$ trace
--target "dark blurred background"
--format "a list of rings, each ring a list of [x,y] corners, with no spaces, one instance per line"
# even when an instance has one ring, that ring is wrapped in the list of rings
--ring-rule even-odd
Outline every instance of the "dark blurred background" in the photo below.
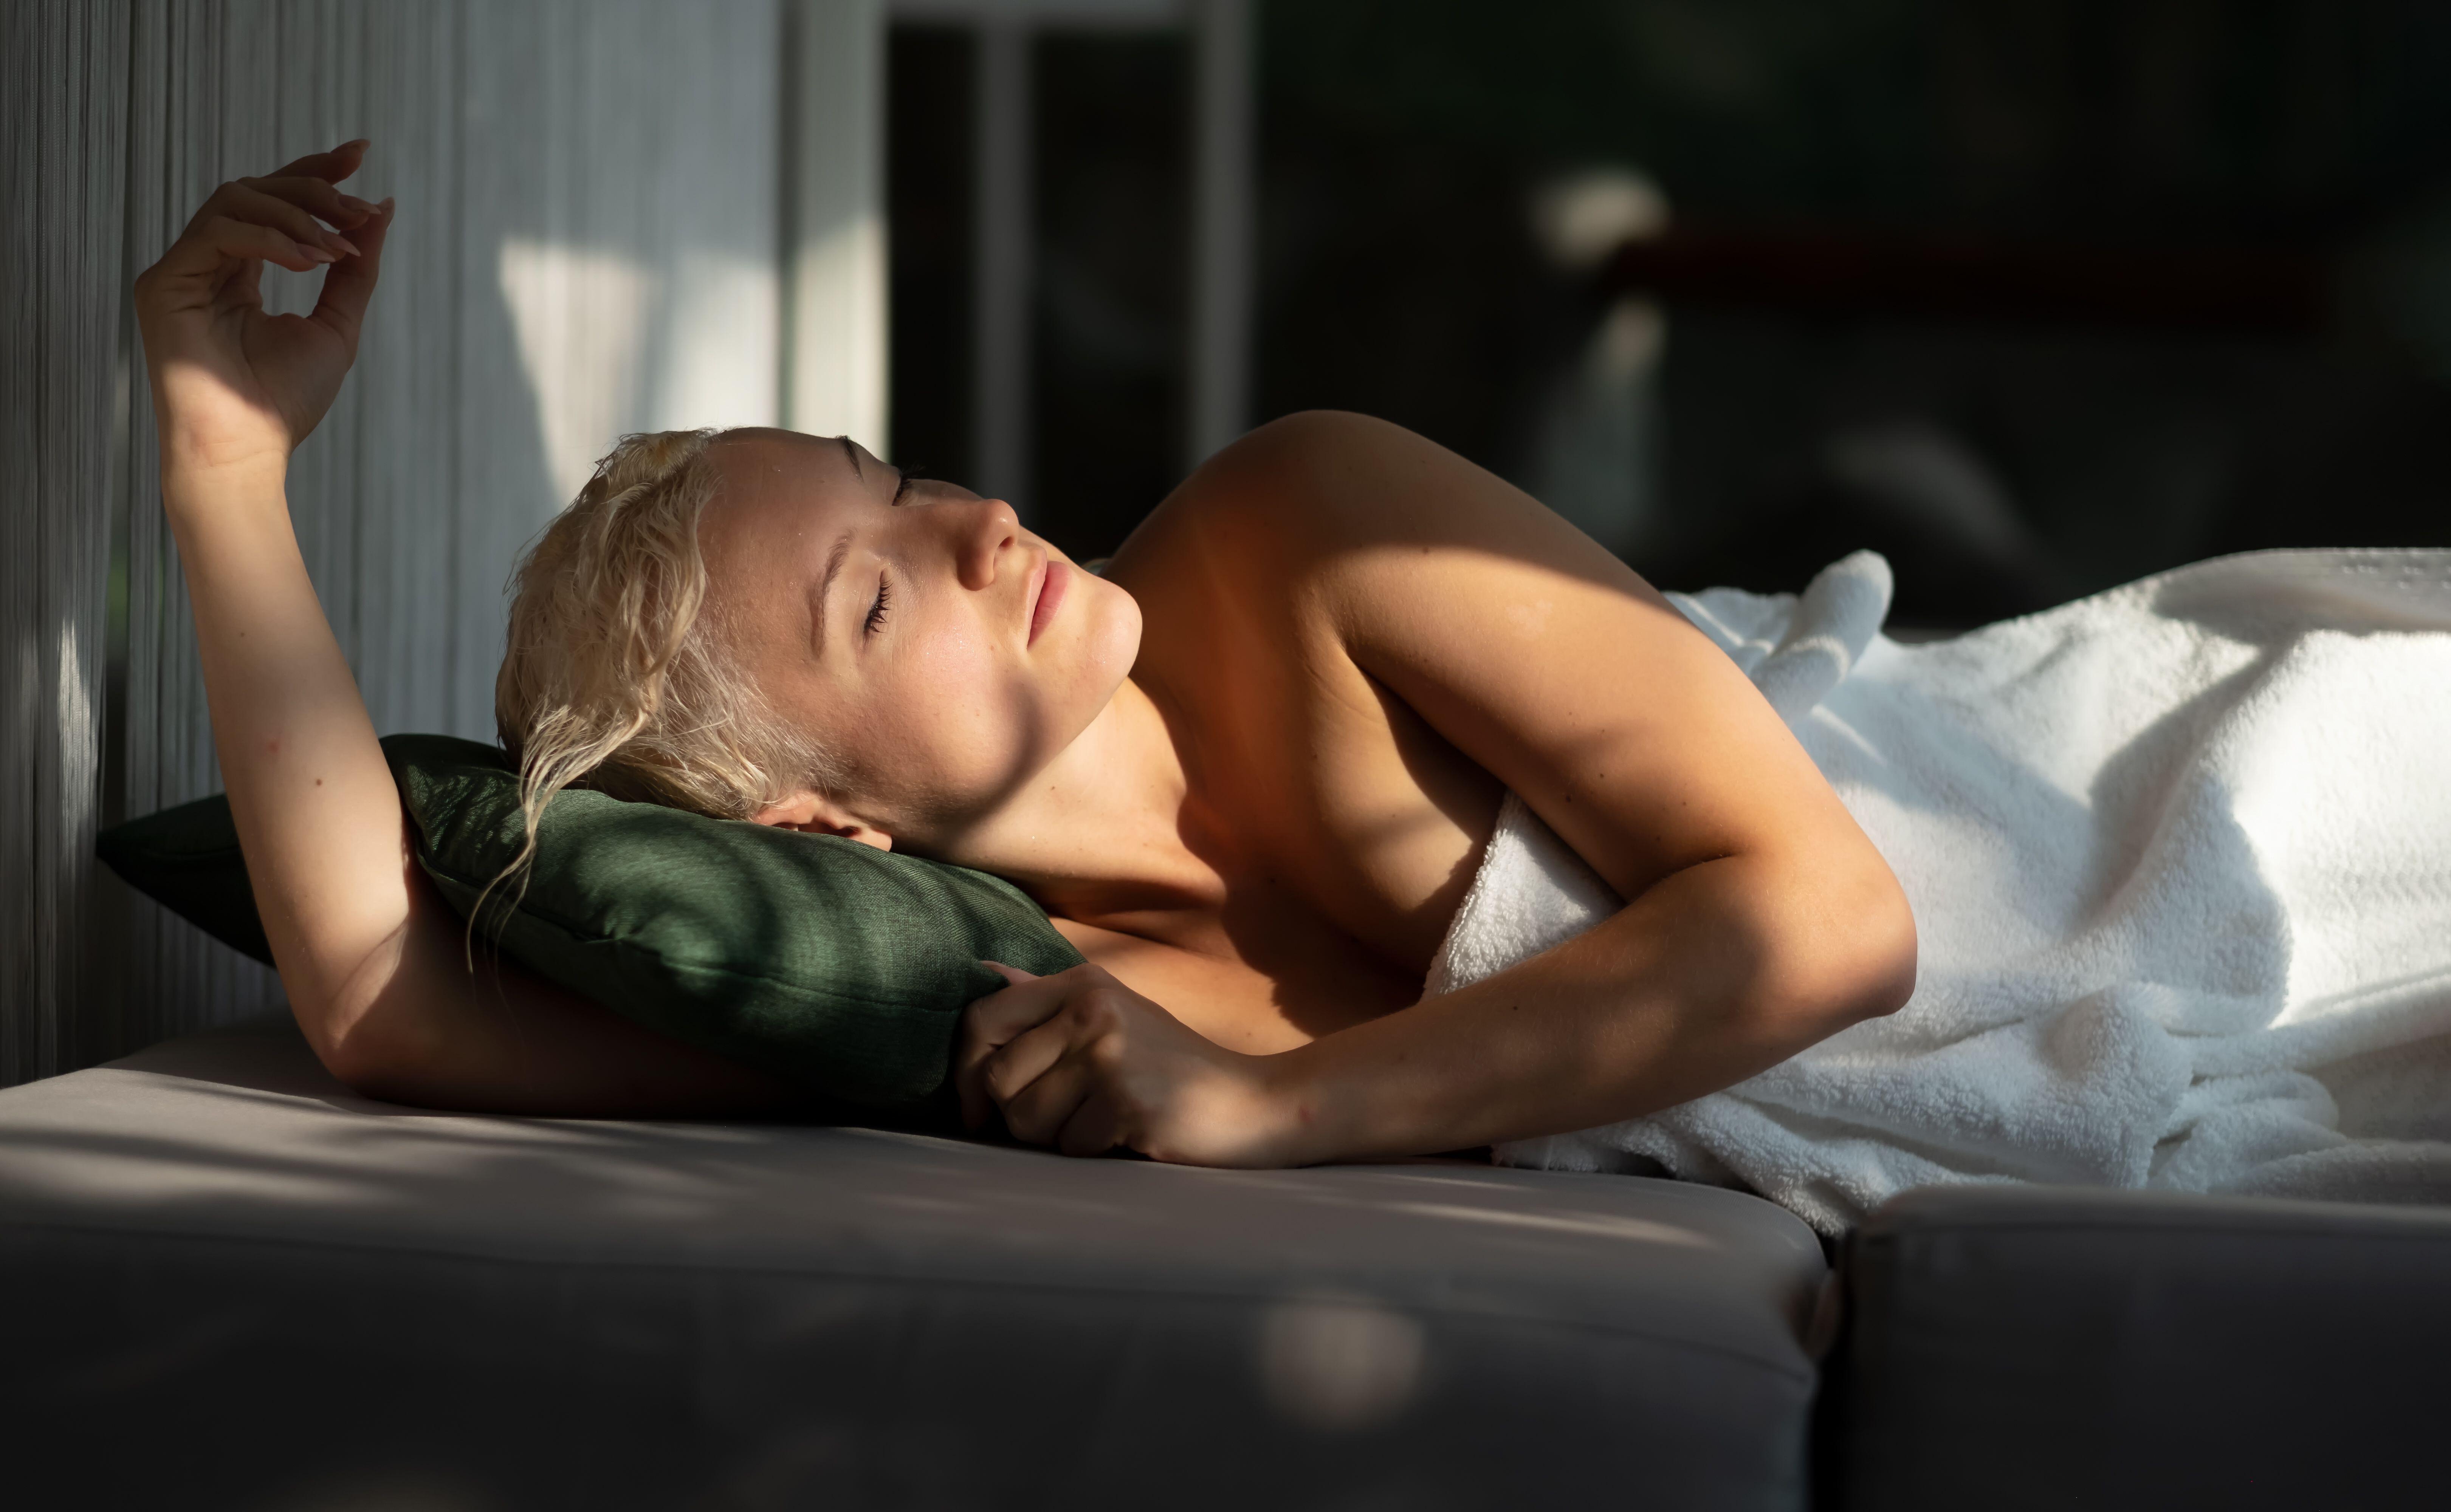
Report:
[[[1503,7],[1455,0],[1276,0],[1248,7],[1249,349],[1237,382],[1247,423],[1314,405],[1358,409],[1408,425],[1534,492],[1664,586],[1792,589],[1845,550],[1875,546],[1898,567],[1897,624],[1941,631],[2029,610],[2206,555],[2267,546],[2451,541],[2451,6],[2414,0],[1552,0]],[[1204,43],[1196,23],[1107,24],[1094,7],[1034,23],[1017,41],[1029,147],[1021,428],[997,460],[1031,524],[1078,557],[1107,554],[1194,461],[1195,98]],[[991,43],[979,25],[903,7],[888,44],[892,447],[902,461],[966,482],[981,476],[979,161],[1000,149],[979,114]]]

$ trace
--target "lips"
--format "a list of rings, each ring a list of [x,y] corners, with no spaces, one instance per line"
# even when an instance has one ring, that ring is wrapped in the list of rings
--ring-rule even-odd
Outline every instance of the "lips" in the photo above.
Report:
[[[1068,590],[1071,570],[1063,563],[1050,558],[1047,561],[1030,608],[1028,643],[1033,645],[1046,626],[1052,620]]]

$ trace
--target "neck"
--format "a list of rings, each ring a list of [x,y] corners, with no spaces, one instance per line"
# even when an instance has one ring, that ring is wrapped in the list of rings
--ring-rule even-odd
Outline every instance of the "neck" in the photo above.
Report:
[[[1017,884],[1053,916],[1135,933],[1147,933],[1155,916],[1219,903],[1224,888],[1216,869],[1194,853],[1184,835],[1197,763],[1186,758],[1181,719],[1172,719],[1138,682],[1127,677],[1087,730],[1017,796],[937,852],[941,858],[1000,875]]]

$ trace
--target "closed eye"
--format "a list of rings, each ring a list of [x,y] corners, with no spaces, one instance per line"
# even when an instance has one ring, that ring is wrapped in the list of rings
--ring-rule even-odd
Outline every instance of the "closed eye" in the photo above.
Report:
[[[877,594],[865,619],[864,629],[866,635],[873,636],[882,628],[890,615],[891,605],[890,584],[884,576],[880,575]],[[896,486],[889,506],[900,506],[911,494],[919,472],[918,468],[905,468],[898,474]]]
[[[865,620],[865,633],[872,636],[878,632],[886,621],[890,612],[890,584],[886,578],[880,575],[877,593]]]

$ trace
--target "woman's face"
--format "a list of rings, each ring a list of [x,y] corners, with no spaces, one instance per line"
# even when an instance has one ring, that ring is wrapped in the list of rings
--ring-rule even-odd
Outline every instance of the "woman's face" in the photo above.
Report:
[[[773,707],[842,765],[848,790],[821,796],[862,825],[931,851],[1009,801],[1088,727],[1131,670],[1142,626],[1136,602],[1021,527],[1010,505],[940,481],[909,480],[853,442],[770,429],[728,433],[712,451],[722,481],[698,527],[710,579],[708,606],[745,673]]]

